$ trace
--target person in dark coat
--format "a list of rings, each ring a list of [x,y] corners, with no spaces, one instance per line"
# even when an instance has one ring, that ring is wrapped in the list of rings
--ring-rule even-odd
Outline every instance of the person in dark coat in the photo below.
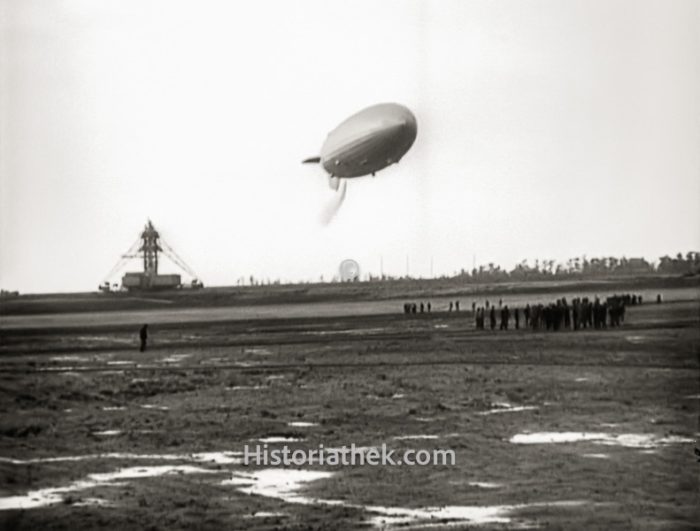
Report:
[[[503,330],[508,330],[510,314],[507,304],[502,308],[501,313],[501,320],[500,329]]]
[[[530,323],[531,309],[529,303],[527,303],[523,313],[524,313],[525,325],[526,328],[529,327]]]
[[[140,342],[140,352],[144,352],[146,350],[148,334],[148,325],[144,324],[141,328],[139,332]]]

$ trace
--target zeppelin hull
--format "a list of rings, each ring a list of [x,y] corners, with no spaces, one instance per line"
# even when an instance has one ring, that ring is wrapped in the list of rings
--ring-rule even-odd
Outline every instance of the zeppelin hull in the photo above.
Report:
[[[348,118],[329,134],[321,150],[320,162],[328,173],[334,176],[344,178],[359,177],[375,173],[400,160],[414,143],[417,133],[416,119],[409,109],[397,104],[389,103],[372,106]]]

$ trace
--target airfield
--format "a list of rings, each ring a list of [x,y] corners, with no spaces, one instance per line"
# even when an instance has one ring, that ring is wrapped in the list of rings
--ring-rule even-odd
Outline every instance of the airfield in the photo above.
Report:
[[[533,283],[517,286],[493,285],[469,291],[432,283],[373,288],[363,284],[322,288],[249,288],[188,294],[34,296],[3,303],[0,321],[0,528],[91,529],[96,527],[158,529],[488,528],[657,528],[694,529],[700,519],[700,465],[694,453],[700,433],[700,304],[698,279],[634,283]],[[551,332],[475,330],[470,302],[502,301],[510,306],[574,296],[611,295],[616,292],[643,293],[644,304],[628,308],[623,328]],[[243,447],[266,444],[271,449],[285,444],[292,448],[387,447],[391,449],[453,449],[455,466],[330,466],[317,463],[287,468],[243,464]],[[403,315],[403,302],[432,300],[431,314]],[[149,350],[138,352],[138,326],[149,322]],[[461,300],[461,312],[446,311],[450,300]]]

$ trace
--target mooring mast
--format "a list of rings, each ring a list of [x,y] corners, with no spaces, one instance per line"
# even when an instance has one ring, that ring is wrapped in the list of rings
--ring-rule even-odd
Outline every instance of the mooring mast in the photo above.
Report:
[[[122,289],[137,290],[146,290],[176,288],[182,287],[180,274],[159,274],[159,256],[161,252],[177,266],[193,278],[190,287],[197,288],[203,287],[202,283],[194,272],[160,236],[149,218],[138,239],[120,259],[99,288],[104,291],[110,291],[109,279],[119,270],[125,266],[128,260],[138,258],[142,260],[143,266],[143,272],[128,272],[123,275],[121,285]]]
[[[154,275],[158,275],[158,253],[164,250],[159,246],[159,233],[157,232],[150,219],[149,219],[141,235],[142,244],[138,252],[142,252],[144,273]]]

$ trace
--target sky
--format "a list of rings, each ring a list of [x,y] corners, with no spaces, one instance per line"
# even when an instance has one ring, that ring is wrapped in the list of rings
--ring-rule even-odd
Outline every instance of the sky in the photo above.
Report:
[[[93,291],[135,240],[148,218],[206,285],[234,285],[240,277],[303,281],[333,278],[342,259],[355,258],[364,273],[422,276],[441,275],[491,262],[510,267],[524,259],[566,259],[575,256],[643,256],[649,258],[700,249],[700,2],[693,0],[355,0],[243,1],[105,0],[0,0],[0,287],[23,292]],[[372,177],[350,180],[344,204],[330,225],[320,223],[322,212],[335,199],[321,167],[299,162],[318,153],[328,132],[351,114],[378,102],[398,102],[411,108],[418,121],[418,139],[402,161]]]

